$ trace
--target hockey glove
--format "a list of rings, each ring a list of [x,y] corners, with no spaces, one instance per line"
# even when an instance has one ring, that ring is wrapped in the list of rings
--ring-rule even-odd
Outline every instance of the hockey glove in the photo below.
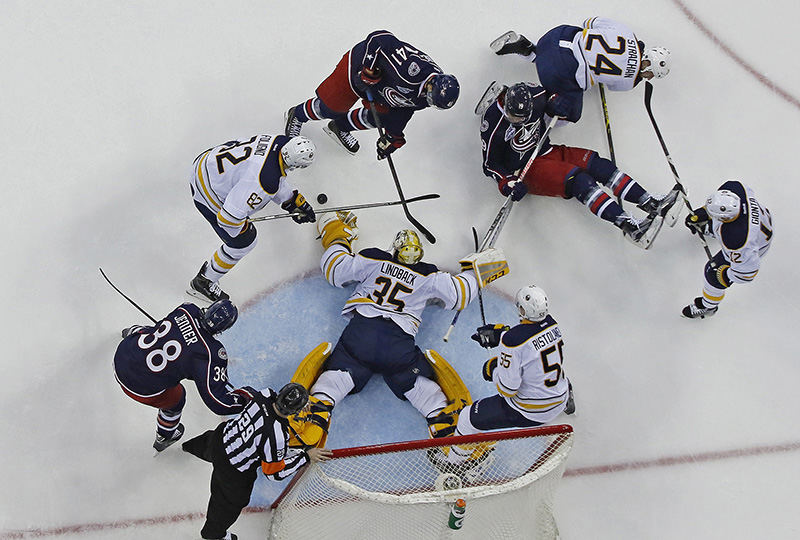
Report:
[[[322,244],[325,249],[329,248],[332,244],[339,244],[345,246],[348,250],[352,251],[351,244],[358,236],[357,218],[354,213],[341,211],[334,213],[325,213],[317,223],[317,227]]]
[[[499,324],[488,324],[478,328],[475,334],[470,337],[481,346],[488,349],[489,348],[497,347],[499,345],[501,336],[502,333],[509,330],[510,326]]]
[[[498,357],[493,357],[485,362],[483,368],[482,372],[483,378],[487,381],[492,382],[493,378],[493,373],[496,368],[498,364]]]
[[[382,74],[380,67],[376,66],[372,69],[365,66],[360,72],[359,75],[360,80],[365,86],[365,88],[373,86],[381,80]]]
[[[692,234],[698,234],[702,235],[711,233],[711,220],[705,209],[701,207],[688,214],[685,220],[685,224]]]
[[[403,135],[394,135],[386,133],[377,140],[377,155],[379,160],[383,159],[405,144],[406,141]]]
[[[315,212],[311,206],[306,200],[304,196],[295,189],[290,199],[281,204],[281,208],[291,214],[292,219],[297,223],[316,222],[316,217]]]
[[[568,99],[556,93],[550,96],[545,107],[545,113],[552,117],[568,118],[570,111],[570,104]]]
[[[253,399],[253,396],[259,392],[252,387],[248,386],[243,386],[245,387],[237,388],[231,392],[239,396],[239,400],[242,404],[246,404]]]
[[[505,196],[511,195],[512,201],[516,202],[522,199],[528,192],[527,186],[515,176],[506,176],[498,183],[498,187],[501,193]]]
[[[509,265],[501,248],[490,248],[483,251],[470,254],[459,261],[462,272],[472,270],[474,271],[479,287],[482,288],[499,278],[510,273]]]

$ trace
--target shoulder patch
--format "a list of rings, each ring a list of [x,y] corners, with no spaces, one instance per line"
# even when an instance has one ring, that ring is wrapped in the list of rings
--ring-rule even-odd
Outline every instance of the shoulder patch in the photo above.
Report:
[[[226,350],[223,345],[223,347],[220,347],[220,348],[217,354],[218,354],[219,358],[226,361],[228,360],[228,356]]]

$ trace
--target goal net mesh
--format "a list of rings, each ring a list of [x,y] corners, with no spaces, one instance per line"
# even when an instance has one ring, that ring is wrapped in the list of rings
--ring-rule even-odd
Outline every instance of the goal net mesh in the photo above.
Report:
[[[566,424],[447,438],[334,450],[334,459],[308,466],[286,489],[274,505],[269,538],[298,540],[327,538],[368,539],[510,538],[550,539],[559,536],[552,509],[555,489],[564,470],[567,457],[572,445],[572,428]],[[466,501],[466,510],[458,529],[451,528],[450,515],[454,502],[459,499]],[[457,444],[461,458],[450,457],[450,447]]]

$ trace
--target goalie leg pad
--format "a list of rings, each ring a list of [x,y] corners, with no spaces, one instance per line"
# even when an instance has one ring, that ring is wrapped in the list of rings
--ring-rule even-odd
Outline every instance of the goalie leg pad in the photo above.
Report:
[[[460,261],[462,271],[473,270],[480,287],[483,288],[490,283],[510,273],[509,266],[503,251],[498,248],[491,248],[480,252],[472,253]]]
[[[301,412],[289,417],[290,432],[289,447],[324,447],[330,425],[333,402],[311,395],[308,404]]]
[[[330,342],[323,342],[309,352],[306,356],[300,363],[293,376],[291,381],[303,385],[306,389],[310,389],[323,369],[324,364],[331,352],[332,346]]]
[[[436,351],[432,349],[427,349],[425,355],[434,372],[436,382],[438,383],[447,398],[447,402],[454,402],[459,400],[463,400],[467,403],[472,403],[472,399],[469,391],[461,378],[453,367]]]

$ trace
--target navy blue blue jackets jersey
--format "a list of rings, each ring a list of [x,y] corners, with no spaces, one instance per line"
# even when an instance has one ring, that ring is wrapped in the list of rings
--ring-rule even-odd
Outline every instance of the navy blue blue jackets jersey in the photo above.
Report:
[[[500,95],[493,105],[488,107],[483,116],[480,129],[482,141],[483,163],[483,173],[499,182],[505,177],[513,175],[526,165],[545,130],[544,110],[547,103],[547,94],[542,87],[529,84],[534,98],[534,111],[529,121],[523,124],[514,125],[504,116],[503,109],[505,90]],[[549,137],[544,143],[539,155],[545,154],[550,148]]]
[[[185,303],[175,309],[155,326],[146,327],[122,340],[117,349],[114,359],[115,376],[121,385],[130,392],[141,397],[150,397],[175,386],[185,379],[193,380],[201,397],[210,410],[219,415],[236,414],[242,410],[244,398],[234,392],[234,387],[228,382],[227,371],[228,358],[224,345],[199,325],[202,317],[201,309],[194,304]]]
[[[351,50],[349,75],[352,88],[364,87],[359,78],[360,71],[365,67],[372,69],[379,68],[381,75],[380,81],[371,88],[375,103],[389,108],[389,112],[382,117],[385,128],[391,134],[400,135],[414,112],[428,107],[424,87],[427,81],[434,75],[443,73],[439,67],[427,54],[396,38],[392,33],[385,30],[378,30],[369,34],[366,39],[355,45]],[[360,97],[366,98],[366,94],[359,92]]]

